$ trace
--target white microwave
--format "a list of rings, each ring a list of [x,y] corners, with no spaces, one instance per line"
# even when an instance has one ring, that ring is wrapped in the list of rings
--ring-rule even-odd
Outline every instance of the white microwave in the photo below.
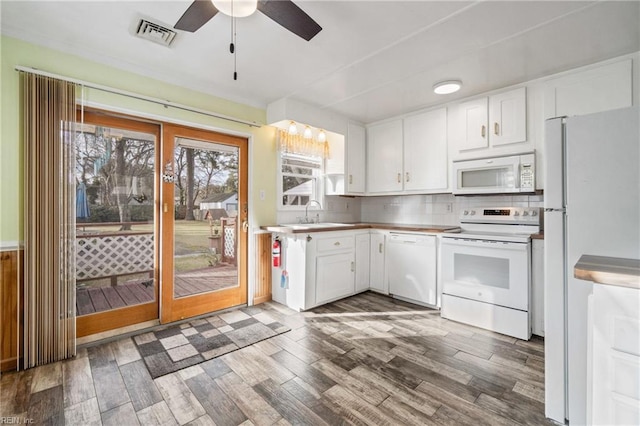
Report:
[[[533,152],[525,154],[472,160],[453,161],[453,194],[458,195],[485,194],[524,193],[535,193],[535,156]]]

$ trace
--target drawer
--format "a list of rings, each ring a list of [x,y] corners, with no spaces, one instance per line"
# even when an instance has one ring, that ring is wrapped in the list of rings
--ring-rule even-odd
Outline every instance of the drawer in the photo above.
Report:
[[[339,236],[327,237],[319,238],[317,242],[317,252],[339,251],[353,249],[355,246],[355,238],[352,234],[348,236]]]

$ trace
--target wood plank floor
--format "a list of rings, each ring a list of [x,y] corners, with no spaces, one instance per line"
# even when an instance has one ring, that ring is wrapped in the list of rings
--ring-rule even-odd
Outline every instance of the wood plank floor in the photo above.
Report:
[[[269,312],[262,320],[274,319],[291,327],[289,332],[186,369],[152,380],[130,338],[79,350],[76,358],[15,373],[2,374],[1,380],[0,418],[16,416],[22,419],[33,419],[32,424],[107,425],[340,425],[474,425],[554,424],[544,418],[544,346],[541,338],[524,341],[442,319],[436,311],[368,292],[300,314],[276,303],[262,304]]]

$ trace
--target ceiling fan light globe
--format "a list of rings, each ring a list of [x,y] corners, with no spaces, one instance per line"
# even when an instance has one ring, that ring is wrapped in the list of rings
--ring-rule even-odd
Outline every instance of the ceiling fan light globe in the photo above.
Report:
[[[254,13],[257,9],[257,0],[212,0],[213,5],[218,9],[218,11],[226,15],[234,17],[245,17],[249,16]]]

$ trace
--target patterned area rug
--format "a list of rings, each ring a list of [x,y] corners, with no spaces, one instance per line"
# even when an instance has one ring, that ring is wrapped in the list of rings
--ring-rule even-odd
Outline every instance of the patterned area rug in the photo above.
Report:
[[[133,339],[152,377],[156,378],[225,354],[288,331],[290,328],[276,321],[259,307],[246,307],[205,318],[167,327],[151,332],[136,336]]]

